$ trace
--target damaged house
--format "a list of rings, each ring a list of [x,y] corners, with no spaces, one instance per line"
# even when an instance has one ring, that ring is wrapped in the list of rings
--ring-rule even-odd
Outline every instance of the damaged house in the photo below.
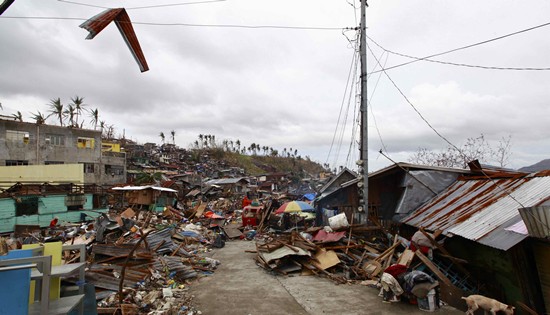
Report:
[[[369,217],[385,228],[391,228],[394,217],[398,217],[406,215],[424,202],[436,195],[455,181],[461,175],[470,173],[470,170],[427,166],[404,163],[397,163],[369,174]],[[345,213],[349,221],[353,216],[356,223],[367,223],[367,215],[360,206],[359,199],[359,191],[363,184],[356,174],[348,169],[344,169],[324,186],[316,200],[318,211],[323,211],[322,209],[334,210]]]
[[[163,211],[165,207],[174,205],[175,200],[177,200],[177,190],[169,188],[153,186],[125,186],[123,187],[112,187],[113,191],[122,193],[122,206],[126,207],[127,206],[132,207],[135,209],[146,209],[159,212]]]
[[[461,177],[449,187],[408,215],[400,219],[402,230],[423,228],[430,231],[441,230],[446,237],[444,245],[449,253],[461,261],[434,257],[434,262],[440,269],[446,271],[446,275],[452,283],[460,288],[494,297],[502,302],[533,310],[540,314],[545,314],[550,308],[548,304],[548,293],[544,298],[542,292],[549,292],[549,263],[547,251],[550,247],[547,233],[545,239],[530,238],[525,229],[525,224],[520,213],[520,209],[537,206],[547,206],[550,198],[550,172],[546,171],[532,174],[514,172],[482,170],[477,169],[477,176]],[[469,274],[459,273],[458,267],[463,266]],[[449,303],[455,302],[451,299]]]

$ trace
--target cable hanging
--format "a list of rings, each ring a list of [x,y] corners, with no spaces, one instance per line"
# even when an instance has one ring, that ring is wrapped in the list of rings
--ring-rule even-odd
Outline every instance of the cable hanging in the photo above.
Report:
[[[435,60],[427,58],[417,57],[392,51],[391,51],[383,47],[371,38],[367,36],[365,37],[368,39],[380,48],[386,52],[396,55],[412,59],[419,61],[423,61],[442,64],[449,65],[465,67],[476,68],[491,70],[505,70],[526,71],[545,71],[550,70],[550,67],[504,67],[488,66],[474,65],[461,63],[457,63]]]
[[[495,41],[516,35],[530,31],[540,28],[545,27],[550,25],[550,21],[542,24],[525,29],[504,35],[490,39],[457,48],[453,49],[443,52],[431,55],[393,66],[380,70],[375,71],[377,72],[394,69],[403,66],[423,60],[443,55],[462,50],[470,48]]]
[[[297,30],[309,30],[332,31],[339,31],[349,29],[348,27],[330,27],[296,26],[288,26],[266,25],[248,25],[226,24],[202,24],[180,23],[166,23],[144,22],[138,22],[132,21],[131,24],[134,25],[165,26],[173,26],[196,27],[226,28],[260,29],[274,29]],[[87,18],[61,17],[50,17],[28,16],[0,16],[0,19],[24,19],[47,20],[70,20],[87,21]]]
[[[468,159],[467,158],[466,154],[459,148],[451,142],[435,129],[426,119],[402,91],[392,79],[384,68],[382,70],[386,76],[402,96],[405,100],[428,126],[431,129],[443,140],[453,148],[460,154],[461,154],[464,160]],[[523,208],[526,207],[522,203],[513,196],[507,190],[503,188],[491,177],[480,167],[481,174],[488,179],[498,188],[504,193],[517,203]],[[371,49],[367,44],[367,47],[371,52],[372,55],[373,53]],[[375,57],[378,64],[381,62]]]

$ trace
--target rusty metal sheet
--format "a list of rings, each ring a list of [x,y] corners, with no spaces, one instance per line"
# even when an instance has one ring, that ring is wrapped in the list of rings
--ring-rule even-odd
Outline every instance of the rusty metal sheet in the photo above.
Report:
[[[131,52],[134,58],[138,64],[141,72],[149,71],[148,65],[134,30],[129,16],[124,8],[116,8],[114,9],[108,9],[92,17],[80,25],[80,27],[85,29],[90,33],[85,39],[92,39],[103,30],[106,26],[112,22],[114,22]]]
[[[99,244],[97,243],[93,245],[92,251],[94,254],[98,254],[103,255],[115,257],[128,256],[128,255],[134,246],[133,244],[123,244],[119,245],[111,244]],[[150,252],[143,248],[139,248],[135,250],[135,254],[147,254]]]
[[[525,237],[518,237],[508,241],[505,234],[514,233],[505,230],[506,224],[519,217],[519,208],[537,205],[550,197],[550,176],[533,175],[500,179],[477,179],[473,180],[461,179],[437,196],[416,210],[408,216],[401,219],[403,223],[433,231],[440,228],[445,235],[456,235],[500,249],[513,247],[513,242],[520,242]]]

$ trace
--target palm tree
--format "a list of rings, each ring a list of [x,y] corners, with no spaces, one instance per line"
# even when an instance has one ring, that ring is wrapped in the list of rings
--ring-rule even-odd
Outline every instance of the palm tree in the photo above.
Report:
[[[176,134],[175,130],[171,130],[171,136],[174,146],[175,144],[175,134]]]
[[[19,111],[18,110],[16,114],[12,114],[12,117],[16,120],[20,122],[23,122],[22,113]]]
[[[90,112],[91,122],[94,126],[94,130],[96,130],[98,122],[99,122],[99,113],[97,108],[93,110],[88,111]]]
[[[237,139],[235,143],[237,146],[237,151],[241,151],[241,147],[240,149],[241,143],[239,139]]]
[[[81,97],[76,96],[73,98],[71,98],[72,104],[74,107],[76,118],[75,122],[78,128],[78,123],[79,117],[84,109],[84,107],[87,105],[83,103],[83,98]]]
[[[163,132],[160,132],[159,137],[160,135],[163,145],[165,141],[165,136]]]
[[[56,98],[58,99],[52,99],[49,104],[50,108],[50,115],[47,116],[55,115],[59,119],[60,125],[61,126],[63,126],[64,110],[64,106],[61,102],[60,98]]]
[[[75,109],[72,104],[70,104],[66,107],[68,108],[64,110],[63,113],[68,119],[70,126],[73,127],[75,126],[75,119],[74,121],[75,115]]]
[[[30,113],[33,115],[32,118],[33,119],[35,120],[36,124],[40,125],[45,123],[46,119],[46,117],[39,111],[36,112],[38,113]]]

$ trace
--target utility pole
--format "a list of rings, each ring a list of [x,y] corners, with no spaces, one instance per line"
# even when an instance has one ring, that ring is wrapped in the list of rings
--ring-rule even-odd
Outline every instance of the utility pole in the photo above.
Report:
[[[361,116],[361,149],[360,160],[358,163],[360,172],[359,172],[362,179],[358,184],[360,198],[360,205],[365,213],[365,219],[363,223],[368,223],[368,215],[369,211],[368,204],[368,113],[367,82],[367,75],[366,32],[366,0],[361,0],[361,11],[360,34],[360,41],[361,85],[361,102],[360,106]]]

